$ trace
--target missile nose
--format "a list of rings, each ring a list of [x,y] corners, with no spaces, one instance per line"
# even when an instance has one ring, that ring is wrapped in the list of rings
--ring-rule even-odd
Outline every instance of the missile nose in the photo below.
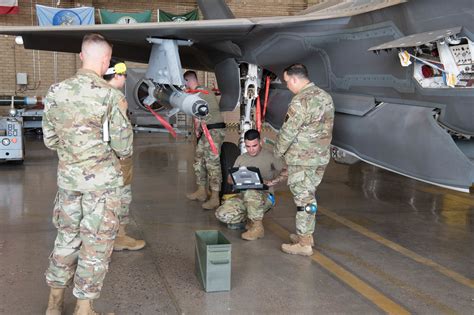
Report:
[[[202,117],[207,116],[209,112],[208,107],[206,104],[202,104],[197,107],[197,116],[201,116]]]

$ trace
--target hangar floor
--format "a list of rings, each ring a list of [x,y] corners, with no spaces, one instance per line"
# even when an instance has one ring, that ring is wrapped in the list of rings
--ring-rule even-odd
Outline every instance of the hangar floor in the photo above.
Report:
[[[114,252],[101,297],[96,304],[96,309],[114,311],[118,314],[331,314],[408,314],[472,314],[474,305],[474,232],[473,228],[474,196],[446,190],[411,180],[363,163],[350,166],[331,163],[318,192],[319,204],[315,253],[311,258],[283,254],[278,247],[294,229],[294,206],[285,184],[278,187],[276,207],[265,218],[266,233],[263,239],[251,242],[240,240],[240,232],[229,230],[215,220],[213,212],[201,210],[199,203],[187,201],[183,195],[195,188],[192,172],[192,145],[184,137],[176,141],[163,134],[140,134],[136,135],[131,234],[147,240],[147,247],[139,252]],[[51,221],[52,204],[56,189],[56,155],[43,146],[41,139],[29,139],[26,145],[27,158],[23,166],[0,164],[0,314],[42,314],[46,308],[48,292],[43,276],[56,233]],[[222,231],[232,243],[232,288],[230,292],[204,293],[194,273],[194,230],[217,229]],[[66,301],[66,313],[71,314],[74,308],[74,300],[69,289]]]

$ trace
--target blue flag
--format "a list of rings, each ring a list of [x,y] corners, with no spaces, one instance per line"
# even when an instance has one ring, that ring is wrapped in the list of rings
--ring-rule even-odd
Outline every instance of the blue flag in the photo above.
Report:
[[[95,24],[94,9],[93,7],[65,8],[57,8],[40,5],[36,5],[36,10],[37,14],[38,22],[40,26],[49,26],[72,25],[82,25]]]

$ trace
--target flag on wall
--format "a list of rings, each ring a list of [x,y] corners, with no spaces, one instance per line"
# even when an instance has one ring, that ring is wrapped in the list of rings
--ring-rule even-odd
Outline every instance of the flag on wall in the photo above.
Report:
[[[132,13],[122,12],[124,13],[115,12],[104,9],[99,9],[99,13],[100,19],[101,24],[125,24],[142,23],[151,22],[151,17],[152,11],[148,10],[141,12],[136,13]]]
[[[199,16],[198,15],[198,9],[196,9],[191,11],[184,14],[179,15],[175,15],[164,11],[162,10],[157,10],[158,12],[158,22],[180,22],[194,20],[198,20]]]
[[[68,8],[57,8],[40,5],[36,5],[36,11],[39,25],[42,26],[74,25],[82,25],[95,24],[94,12],[94,8],[90,7]]]
[[[0,0],[0,15],[3,14],[17,14],[19,13],[18,2],[17,0]]]

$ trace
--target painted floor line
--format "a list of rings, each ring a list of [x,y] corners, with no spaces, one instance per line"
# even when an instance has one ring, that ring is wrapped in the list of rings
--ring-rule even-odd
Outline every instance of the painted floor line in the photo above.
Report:
[[[373,275],[376,276],[386,283],[401,290],[406,292],[407,295],[417,298],[423,304],[432,306],[437,314],[457,315],[460,314],[447,305],[443,304],[438,297],[433,297],[408,283],[398,278],[396,275],[392,276],[389,271],[386,273],[385,268],[381,268],[373,264],[371,260],[367,261],[365,259],[346,251],[318,243],[318,247],[322,252],[334,254],[334,255],[343,257],[344,262],[350,262],[357,265]]]
[[[447,189],[438,187],[420,187],[420,189],[419,190],[427,193],[445,196],[452,198],[458,201],[466,204],[472,206],[474,206],[474,198],[473,194],[471,194],[463,193],[455,191],[451,191]]]
[[[363,296],[388,314],[410,314],[410,312],[403,307],[381,293],[368,284],[363,281],[355,275],[346,270],[328,257],[325,256],[318,251],[314,250],[314,253],[311,257],[311,259],[342,281],[351,287]],[[289,232],[271,219],[265,219],[265,227],[271,231],[284,241],[289,240]]]
[[[403,255],[417,262],[432,268],[444,275],[470,288],[474,288],[474,280],[468,278],[435,262],[416,253],[381,236],[373,232],[362,226],[344,218],[329,210],[321,207],[318,207],[319,212],[340,223],[385,246],[390,248]]]

